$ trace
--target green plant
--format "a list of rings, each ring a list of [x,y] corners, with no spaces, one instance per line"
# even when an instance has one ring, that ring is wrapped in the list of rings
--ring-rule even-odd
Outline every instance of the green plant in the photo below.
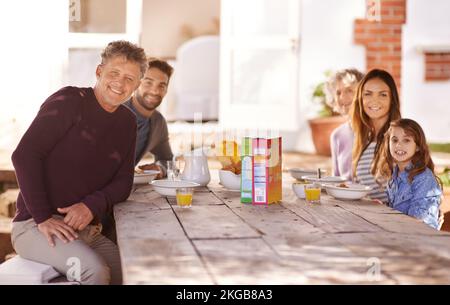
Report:
[[[324,74],[326,78],[326,80],[322,81],[315,86],[313,90],[312,97],[313,103],[318,103],[322,106],[319,110],[318,115],[320,117],[329,117],[339,115],[338,113],[334,112],[332,108],[328,105],[326,101],[326,97],[325,88],[327,80],[329,79],[333,72],[331,70],[327,70]]]
[[[441,180],[444,186],[450,186],[450,168],[448,167],[447,166],[441,174],[438,174],[438,176]]]
[[[431,151],[434,152],[439,152],[450,153],[450,143],[429,143],[428,145]]]

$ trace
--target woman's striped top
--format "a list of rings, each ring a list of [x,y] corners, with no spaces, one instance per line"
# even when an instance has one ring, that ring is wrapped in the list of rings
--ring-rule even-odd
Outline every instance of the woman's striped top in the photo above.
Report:
[[[361,156],[357,164],[356,173],[356,180],[360,183],[372,187],[372,189],[368,195],[372,199],[378,199],[387,204],[388,200],[386,190],[386,185],[380,186],[375,180],[374,176],[370,173],[371,169],[372,162],[374,157],[376,142],[372,142],[364,151]]]

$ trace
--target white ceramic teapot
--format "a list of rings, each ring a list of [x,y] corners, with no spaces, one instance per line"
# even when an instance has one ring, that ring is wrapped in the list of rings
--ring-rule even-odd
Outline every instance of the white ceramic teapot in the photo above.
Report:
[[[202,186],[206,186],[210,181],[210,174],[208,164],[207,156],[204,152],[202,148],[200,148],[183,154],[184,159],[185,163],[184,169],[181,175],[181,179],[198,183]],[[177,157],[175,155],[174,159]]]

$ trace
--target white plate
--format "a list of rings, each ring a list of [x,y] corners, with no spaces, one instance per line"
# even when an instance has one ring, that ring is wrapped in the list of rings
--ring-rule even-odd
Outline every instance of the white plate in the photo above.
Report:
[[[347,188],[332,184],[325,184],[323,185],[329,195],[334,197],[338,199],[347,200],[356,200],[361,199],[365,196],[373,189],[369,186],[358,184],[345,183],[349,187]]]
[[[316,175],[318,170],[299,168],[290,168],[288,170],[293,178],[298,179],[296,180],[301,180],[303,176],[307,176]],[[324,175],[326,174],[326,170],[322,169],[321,170],[322,175]]]
[[[143,173],[139,174],[134,174],[134,178],[133,183],[136,184],[147,184],[154,180],[158,174],[160,172],[156,170],[145,170]]]
[[[155,180],[150,183],[153,187],[156,192],[163,196],[176,196],[176,189],[178,188],[189,187],[197,187],[201,185],[199,184],[194,182],[183,180],[169,180],[166,179],[162,180]]]
[[[305,176],[302,176],[302,179],[313,182],[326,183],[338,183],[347,181],[347,179],[343,177],[339,176],[329,176],[323,177],[319,179],[316,175],[309,175]]]

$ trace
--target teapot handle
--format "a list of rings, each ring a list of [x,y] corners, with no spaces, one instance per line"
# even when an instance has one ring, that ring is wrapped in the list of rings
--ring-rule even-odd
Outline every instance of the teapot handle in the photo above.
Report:
[[[179,153],[177,153],[173,155],[172,161],[175,162],[176,162],[179,157],[183,155]]]
[[[181,153],[176,153],[175,155],[174,153],[172,160],[180,172],[181,175],[181,167],[177,165],[179,164],[176,162],[182,162],[180,161],[182,160],[178,159],[184,155]]]

